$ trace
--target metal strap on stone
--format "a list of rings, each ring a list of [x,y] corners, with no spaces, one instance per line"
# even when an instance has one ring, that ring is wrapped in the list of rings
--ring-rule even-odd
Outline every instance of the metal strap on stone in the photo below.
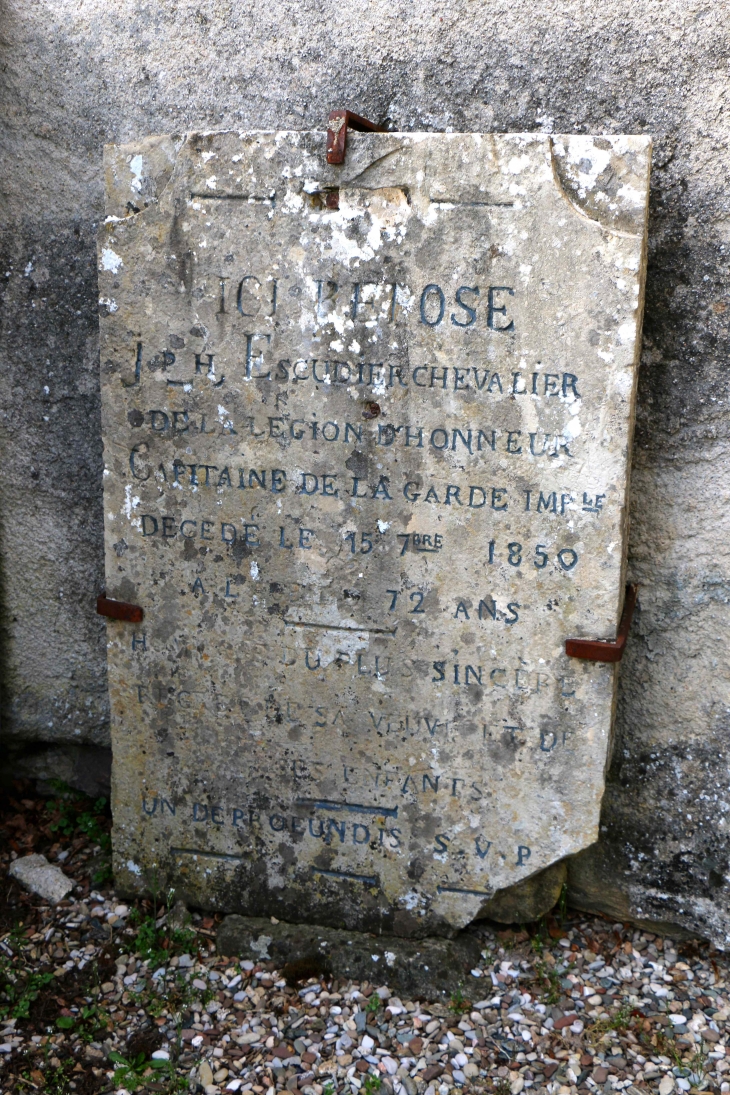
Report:
[[[639,584],[628,584],[626,588],[624,606],[616,640],[612,642],[607,640],[567,639],[565,646],[567,656],[584,660],[607,663],[619,662],[622,658],[625,648],[632,620],[638,593]]]
[[[328,120],[327,139],[327,163],[331,165],[343,165],[345,158],[348,127],[360,132],[387,132],[383,127],[347,109],[337,109],[330,112]]]

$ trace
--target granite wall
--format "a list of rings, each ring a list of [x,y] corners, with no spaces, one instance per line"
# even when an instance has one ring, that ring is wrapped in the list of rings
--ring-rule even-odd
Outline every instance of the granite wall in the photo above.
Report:
[[[605,802],[601,841],[569,866],[573,900],[618,916],[675,923],[723,944],[730,942],[728,645],[730,584],[727,392],[728,311],[728,50],[730,31],[723,6],[686,0],[442,2],[304,0],[257,6],[210,0],[101,3],[97,0],[0,0],[0,91],[3,115],[0,231],[2,295],[0,562],[2,731],[15,771],[64,773],[103,783],[97,750],[108,745],[104,626],[93,610],[103,579],[95,231],[102,212],[102,144],[191,128],[319,128],[334,106],[348,106],[394,129],[652,133],[655,142],[644,341],[632,487],[630,577],[641,582],[639,607],[622,670],[616,745]]]

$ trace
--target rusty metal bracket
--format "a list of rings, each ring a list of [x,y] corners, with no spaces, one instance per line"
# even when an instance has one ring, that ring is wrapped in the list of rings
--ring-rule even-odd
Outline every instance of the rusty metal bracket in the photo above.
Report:
[[[330,112],[328,120],[327,139],[327,163],[331,165],[343,165],[345,158],[348,127],[360,132],[386,132],[385,128],[370,121],[346,109],[338,109]]]
[[[589,661],[609,663],[619,662],[623,655],[636,603],[639,586],[635,584],[627,584],[623,609],[616,640],[612,641],[579,639],[567,639],[565,643],[565,651],[567,656]]]
[[[107,598],[104,591],[97,598],[96,610],[98,614],[110,618],[134,623],[138,623],[142,622],[144,614],[142,607],[129,603]]]

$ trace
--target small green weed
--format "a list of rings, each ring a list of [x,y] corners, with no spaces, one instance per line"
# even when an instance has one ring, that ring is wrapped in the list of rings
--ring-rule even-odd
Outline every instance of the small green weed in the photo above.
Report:
[[[145,999],[140,1001],[140,1005],[143,1006],[146,1012],[151,1018],[155,1019],[159,1018],[168,1007],[168,999],[166,994],[149,994]]]
[[[620,1007],[615,1016],[608,1020],[608,1029],[619,1031],[625,1031],[630,1024],[632,1016],[632,1008],[627,1004]]]
[[[98,845],[106,858],[111,855],[111,839],[106,822],[105,812],[107,804],[105,796],[94,799],[72,788],[62,780],[50,780],[50,785],[57,796],[47,802],[47,810],[53,815],[48,830],[67,839],[83,834],[93,843]],[[94,874],[91,884],[100,886],[112,881],[113,877],[110,861],[107,859]]]
[[[68,786],[65,782],[51,779],[50,784],[57,797],[48,801],[47,809],[55,815],[49,826],[51,832],[57,832],[69,838],[83,833],[94,843],[98,844],[105,852],[111,849],[111,840],[105,824],[104,812],[107,804],[106,797],[101,797],[93,800],[88,796]]]
[[[141,956],[157,966],[166,965],[172,955],[196,951],[198,946],[196,933],[188,928],[171,928],[167,922],[158,926],[159,912],[165,910],[168,916],[174,900],[174,890],[170,889],[161,907],[158,906],[158,892],[153,892],[153,912],[144,916],[137,909],[133,909],[129,918],[129,923],[137,928],[136,947]]]
[[[99,888],[107,887],[112,885],[114,881],[114,876],[110,857],[105,859],[94,873],[91,880],[93,886]]]
[[[127,1058],[116,1052],[109,1052],[108,1059],[115,1065],[114,1074],[114,1080],[115,1086],[124,1087],[133,1092],[143,1085],[144,1081],[143,1077],[150,1067],[146,1054],[141,1053],[131,1058]]]
[[[61,1015],[56,1020],[56,1027],[61,1030],[72,1030],[80,1036],[82,1040],[89,1043],[103,1036],[114,1027],[111,1018],[102,1008],[92,1004],[82,1007],[77,1013],[70,1015]]]
[[[154,1078],[165,1080],[173,1086],[172,1090],[179,1090],[178,1078],[170,1060],[147,1059],[145,1054],[141,1053],[130,1059],[123,1057],[120,1053],[110,1052],[109,1059],[115,1065],[114,1078],[114,1086],[126,1088],[129,1092],[134,1092],[144,1086]]]
[[[666,1055],[670,1056],[676,1067],[685,1067],[685,1062],[682,1056],[679,1048],[676,1043],[672,1038],[668,1038],[666,1042]]]
[[[537,928],[534,933],[530,936],[530,946],[534,953],[539,957],[543,955],[546,944],[546,926],[544,918],[538,922]]]
[[[452,995],[449,1005],[450,1010],[457,1014],[459,1014],[469,1010],[471,1006],[471,1002],[464,997],[463,991],[461,986],[459,986]]]
[[[543,996],[543,1003],[548,1004],[555,1004],[559,1000],[561,991],[560,976],[553,967],[546,962],[541,960],[534,961],[534,968]]]
[[[623,1032],[629,1027],[632,1017],[632,1009],[630,1005],[626,1004],[621,1006],[614,1016],[604,1020],[597,1020],[591,1027],[591,1033],[596,1035],[612,1031]]]
[[[380,1007],[382,1002],[381,998],[377,992],[374,992],[369,999],[365,1010],[370,1015],[376,1014]]]
[[[376,1095],[381,1091],[382,1083],[380,1078],[372,1074],[367,1074],[364,1081],[363,1088],[364,1095]]]
[[[685,1065],[694,1076],[704,1078],[707,1064],[707,1054],[701,1050],[698,1050],[686,1060]],[[693,1086],[701,1086],[700,1082],[695,1082],[695,1080],[691,1080]]]
[[[494,1084],[494,1089],[495,1095],[511,1095],[511,1088],[509,1080],[503,1076],[502,1078],[498,1078]]]
[[[69,1083],[74,1065],[74,1060],[70,1058],[65,1060],[56,1068],[51,1067],[47,1061],[43,1068],[43,1095],[69,1095],[70,1090]],[[24,1076],[29,1082],[33,1082],[32,1073]],[[32,1090],[29,1086],[26,1090],[30,1092]]]
[[[0,962],[0,1019],[28,1019],[31,1005],[37,998],[43,988],[54,980],[53,972],[30,972],[16,968],[9,958],[1,957]]]
[[[137,941],[138,949],[144,958],[152,960],[159,965],[166,963],[172,955],[198,951],[197,935],[189,929],[175,929],[157,928],[155,922],[148,919],[143,921],[138,932]]]

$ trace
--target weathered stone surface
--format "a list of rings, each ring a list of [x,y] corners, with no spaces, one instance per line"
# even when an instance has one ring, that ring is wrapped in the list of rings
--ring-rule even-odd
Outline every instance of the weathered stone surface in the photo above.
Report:
[[[505,924],[518,923],[528,923],[538,919],[552,909],[558,901],[567,878],[567,867],[565,862],[559,862],[513,886],[497,892],[480,910],[480,916]]]
[[[472,998],[482,982],[474,982],[469,973],[478,964],[482,945],[477,933],[468,930],[451,939],[429,938],[413,941],[394,936],[375,936],[341,930],[271,921],[265,918],[251,918],[233,914],[225,917],[217,932],[217,950],[221,955],[236,956],[256,962],[271,960],[293,980],[308,978],[322,972],[340,978],[367,981],[377,986],[385,986],[404,997],[434,1000],[449,1000],[454,992],[467,988]]]
[[[15,878],[33,893],[54,904],[64,899],[67,894],[73,889],[74,882],[66,876],[60,868],[49,863],[45,856],[38,854],[34,854],[13,860],[8,872],[11,877]]]
[[[345,104],[395,129],[650,133],[654,136],[647,292],[632,481],[629,577],[641,583],[639,610],[620,673],[616,745],[599,841],[611,851],[602,887],[606,896],[625,893],[630,910],[672,917],[723,945],[730,936],[729,839],[722,819],[730,794],[726,689],[730,627],[728,510],[718,503],[728,471],[728,228],[727,161],[730,113],[721,107],[728,90],[728,25],[723,5],[565,2],[426,5],[395,0],[363,7],[342,0],[259,8],[159,3],[153,9],[132,2],[34,5],[10,0],[3,9],[3,214],[0,240],[4,322],[0,336],[0,441],[6,473],[0,480],[2,579],[2,734],[40,742],[109,743],[103,622],[94,615],[94,597],[104,582],[95,228],[103,213],[102,145],[197,128],[320,128],[328,109]]]
[[[109,206],[99,245],[108,596],[143,606],[144,624],[109,623],[109,670],[113,712],[115,860],[119,883],[134,890],[154,871],[199,905],[391,929],[406,934],[464,926],[492,895],[595,841],[611,731],[616,667],[567,659],[566,637],[614,637],[622,603],[627,479],[640,326],[650,143],[644,138],[392,134],[352,136],[345,167],[326,166],[324,133],[208,133],[109,150]]]

